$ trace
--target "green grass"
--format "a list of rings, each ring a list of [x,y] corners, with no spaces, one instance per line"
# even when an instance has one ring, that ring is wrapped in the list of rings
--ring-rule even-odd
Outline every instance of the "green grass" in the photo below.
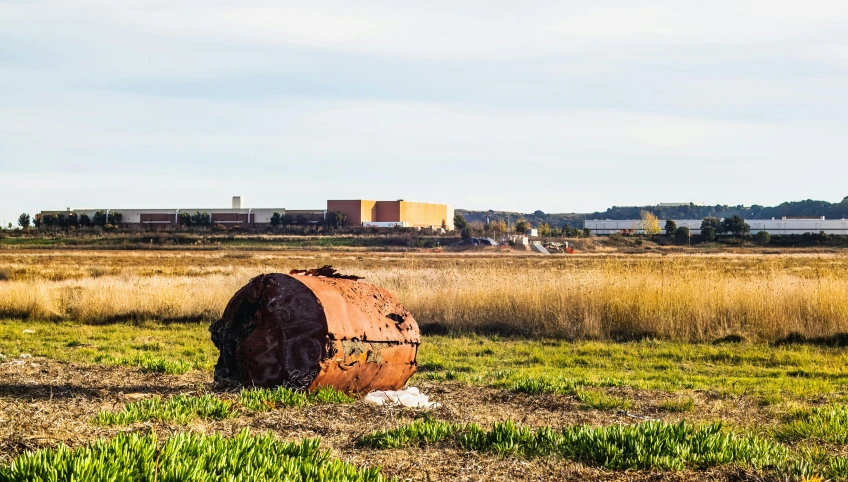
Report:
[[[665,401],[660,403],[658,408],[661,411],[669,413],[686,413],[694,411],[695,404],[694,399],[690,397],[678,397],[680,398]]]
[[[440,421],[433,419],[422,419],[392,430],[372,432],[361,437],[358,445],[382,449],[434,444],[451,437],[460,430],[467,430],[469,426]]]
[[[746,343],[718,345],[648,340],[622,343],[598,341],[529,340],[512,338],[469,336],[429,336],[424,338],[417,361],[429,371],[414,376],[439,379],[449,372],[460,381],[497,386],[527,393],[562,393],[570,395],[579,386],[630,386],[642,389],[655,389],[674,393],[683,390],[711,390],[723,395],[745,395],[766,400],[779,399],[806,399],[827,394],[836,398],[848,393],[848,351],[838,348],[804,345],[775,346],[766,344]]]
[[[240,396],[240,403],[247,408],[258,411],[268,411],[280,407],[300,407],[312,404],[346,404],[353,403],[355,399],[331,387],[320,387],[309,393],[294,390],[284,387],[278,387],[274,389],[262,388],[242,389]]]
[[[230,439],[219,435],[177,434],[160,444],[154,435],[141,435],[133,433],[122,433],[109,440],[101,440],[77,449],[71,449],[63,445],[19,456],[8,465],[0,465],[0,481],[7,482],[74,480],[152,481],[197,481],[222,480],[233,481],[284,480],[381,482],[385,480],[378,468],[361,468],[330,458],[328,452],[320,450],[318,440],[306,440],[299,442],[280,442],[271,434],[255,436],[245,431]]]
[[[573,395],[577,393],[577,389],[583,385],[581,382],[560,377],[530,377],[518,379],[510,387],[511,391],[518,393],[535,394],[550,393],[568,395]],[[500,375],[499,378],[504,379]]]
[[[219,354],[211,342],[207,324],[194,323],[176,324],[140,323],[119,323],[104,325],[93,325],[65,322],[47,322],[2,320],[0,324],[0,353],[14,357],[23,353],[76,363],[94,363],[137,367],[147,371],[163,373],[182,373],[193,368],[212,370]],[[23,330],[35,330],[34,334],[24,334]]]
[[[116,358],[109,355],[98,355],[93,358],[95,362],[107,365],[113,365],[135,367],[146,373],[164,373],[178,375],[184,374],[194,368],[200,368],[197,363],[192,364],[181,360],[174,360],[163,358],[155,357],[145,354],[128,357],[122,357]]]
[[[181,394],[167,399],[157,397],[127,404],[123,410],[117,412],[103,411],[99,412],[95,419],[96,423],[103,425],[128,425],[139,422],[148,421],[175,422],[185,424],[195,419],[220,420],[236,417],[238,413],[229,401],[222,400],[212,395],[190,396]]]
[[[102,425],[128,425],[139,422],[149,421],[172,422],[186,424],[195,419],[218,420],[237,417],[241,411],[230,402],[209,394],[198,396],[192,396],[180,394],[166,399],[159,397],[129,403],[120,411],[102,410],[95,418],[95,422]],[[267,411],[281,407],[300,407],[313,404],[346,404],[353,403],[355,399],[331,387],[321,387],[309,393],[279,387],[275,389],[259,388],[241,390],[239,401],[240,405],[253,411]]]
[[[616,342],[541,340],[472,336],[424,336],[417,360],[422,369],[413,379],[451,380],[506,388],[525,393],[559,393],[574,395],[578,386],[629,386],[673,392],[684,390],[711,390],[723,395],[747,395],[767,403],[784,400],[806,399],[827,394],[835,399],[848,394],[848,350],[806,345],[775,346],[745,343],[720,345],[657,341]],[[206,324],[129,324],[91,325],[68,323],[0,320],[0,354],[13,357],[23,353],[80,363],[124,364],[154,370],[177,373],[188,367],[211,370],[219,355],[210,340]],[[169,369],[156,360],[170,361],[183,364]],[[23,334],[25,329],[35,330],[35,334]],[[146,365],[137,361],[150,360]]]
[[[611,395],[596,389],[578,389],[577,396],[582,403],[584,408],[588,409],[605,410],[627,410],[631,408],[633,403],[632,400]]]
[[[285,387],[279,387],[275,389],[260,388],[242,389],[240,396],[240,401],[243,406],[256,411],[268,411],[278,407],[301,407],[307,405],[309,401],[308,396],[305,392],[296,391]]]
[[[840,445],[848,445],[848,405],[834,404],[807,410],[800,410],[790,415],[789,420],[775,432],[775,436],[778,440],[789,441],[814,440]]]
[[[458,425],[435,420],[424,420],[390,430],[374,432],[363,437],[359,444],[376,448],[399,448],[414,445],[438,443],[450,439],[462,450],[497,453],[501,455],[527,457],[556,456],[594,466],[617,470],[634,469],[678,470],[686,468],[701,469],[729,464],[739,464],[759,469],[780,467],[786,464],[788,452],[782,445],[770,439],[751,434],[738,435],[723,429],[720,423],[697,425],[685,423],[647,422],[631,426],[614,425],[605,427],[573,426],[558,430],[548,427],[533,429],[517,426],[509,421],[496,424],[488,431],[476,425]]]

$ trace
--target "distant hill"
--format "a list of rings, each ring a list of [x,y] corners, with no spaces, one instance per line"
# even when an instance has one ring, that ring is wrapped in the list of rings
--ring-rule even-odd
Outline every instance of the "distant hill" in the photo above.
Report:
[[[786,217],[817,217],[824,216],[829,219],[839,219],[848,218],[848,196],[837,203],[810,200],[787,202],[771,207],[756,205],[750,207],[721,205],[709,206],[698,206],[692,205],[676,207],[644,206],[614,206],[602,212],[586,213],[545,213],[541,211],[530,213],[523,213],[500,211],[475,211],[456,209],[456,213],[462,214],[468,222],[507,219],[512,223],[522,218],[535,226],[545,222],[555,227],[566,225],[577,228],[583,228],[583,219],[640,219],[642,210],[652,212],[661,220],[672,219],[701,219],[711,216],[722,218],[737,215],[747,219],[766,219]]]

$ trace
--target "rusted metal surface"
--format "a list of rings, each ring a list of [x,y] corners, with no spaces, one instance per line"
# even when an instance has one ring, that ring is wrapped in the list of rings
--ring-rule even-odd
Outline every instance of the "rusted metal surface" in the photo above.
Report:
[[[299,389],[311,389],[321,386],[332,386],[348,392],[400,389],[417,368],[415,361],[420,338],[417,324],[412,316],[393,295],[381,288],[336,273],[331,267],[299,272],[303,274],[267,274],[253,279],[233,296],[221,319],[210,326],[213,341],[221,352],[214,376],[217,383],[267,387],[284,386]]]

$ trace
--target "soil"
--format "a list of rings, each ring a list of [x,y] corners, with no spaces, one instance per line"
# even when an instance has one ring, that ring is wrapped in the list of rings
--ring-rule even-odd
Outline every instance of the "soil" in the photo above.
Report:
[[[224,421],[196,421],[186,427],[175,424],[147,422],[127,427],[100,427],[91,420],[101,409],[118,410],[126,403],[153,396],[208,393],[213,387],[212,373],[195,371],[182,375],[147,374],[132,368],[69,364],[41,358],[25,358],[0,363],[0,463],[7,463],[20,453],[63,443],[73,447],[123,431],[155,432],[162,437],[185,430],[234,434],[245,428],[258,432],[273,431],[278,437],[291,440],[320,437],[324,448],[340,459],[359,465],[380,465],[384,474],[405,480],[426,481],[450,480],[465,481],[492,480],[556,481],[569,480],[662,481],[763,480],[764,476],[734,468],[684,472],[606,471],[552,457],[532,460],[464,452],[453,447],[438,446],[390,450],[363,449],[355,444],[360,436],[374,430],[390,428],[413,421],[420,411],[390,407],[378,407],[359,401],[351,405],[316,405],[303,408],[285,408],[262,413],[247,411],[239,417]],[[624,388],[608,388],[609,393],[628,396],[636,402],[631,410],[606,412],[584,409],[575,397],[560,395],[526,395],[493,388],[477,387],[451,382],[421,382],[416,385],[433,400],[443,404],[433,415],[442,419],[459,422],[474,422],[485,426],[508,419],[530,426],[540,426],[631,424],[648,418],[674,421],[684,418],[691,420],[724,420],[743,427],[770,422],[767,410],[740,398],[730,403],[709,392],[694,393],[697,411],[685,415],[661,413],[655,407],[675,395]],[[236,398],[235,393],[222,393],[222,397]]]

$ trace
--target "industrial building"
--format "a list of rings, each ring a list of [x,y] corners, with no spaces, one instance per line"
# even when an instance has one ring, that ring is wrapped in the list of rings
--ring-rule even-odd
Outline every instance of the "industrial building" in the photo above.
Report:
[[[346,217],[346,224],[352,226],[369,226],[384,227],[390,225],[394,225],[406,227],[416,227],[439,228],[444,227],[448,230],[453,230],[454,209],[451,205],[410,202],[402,200],[394,201],[352,200],[328,200],[327,205],[327,212],[343,212]]]
[[[64,211],[42,211],[41,214],[62,214],[75,213],[78,217],[85,213],[91,220],[97,212],[102,211],[108,214],[117,212],[121,213],[121,225],[154,227],[159,226],[180,225],[180,215],[185,213],[192,214],[199,212],[209,214],[211,223],[227,226],[261,227],[270,225],[273,214],[288,215],[297,220],[299,216],[305,219],[307,223],[317,223],[323,221],[326,215],[326,210],[322,209],[310,210],[288,210],[284,208],[244,208],[244,200],[240,195],[232,198],[232,205],[231,209],[209,208],[137,209],[111,208],[83,209],[76,209],[68,208]]]
[[[294,210],[283,208],[246,208],[242,196],[234,196],[230,209],[204,208],[142,209],[130,208],[67,209],[63,211],[42,211],[40,215],[75,213],[78,217],[84,214],[93,220],[96,213],[102,211],[107,215],[118,212],[122,215],[120,224],[126,226],[163,227],[179,225],[181,214],[208,213],[212,224],[261,228],[271,225],[272,216],[276,213],[310,224],[318,224],[325,220],[328,212],[341,212],[346,214],[346,226],[368,226],[387,227],[392,226],[446,228],[453,231],[454,210],[450,205],[394,201],[347,200],[340,201],[328,200],[326,209]]]
[[[750,227],[751,233],[756,233],[760,231],[765,231],[772,235],[799,235],[807,233],[819,233],[823,232],[830,235],[848,235],[848,220],[828,220],[823,217],[810,219],[790,218],[785,217],[780,219],[749,219],[745,221]],[[626,232],[631,232],[635,234],[642,234],[641,220],[585,220],[584,227],[590,229],[593,234],[604,235]],[[701,219],[685,219],[683,220],[673,220],[677,227],[688,227],[692,235],[700,234]],[[665,220],[659,220],[659,229],[664,229]]]

